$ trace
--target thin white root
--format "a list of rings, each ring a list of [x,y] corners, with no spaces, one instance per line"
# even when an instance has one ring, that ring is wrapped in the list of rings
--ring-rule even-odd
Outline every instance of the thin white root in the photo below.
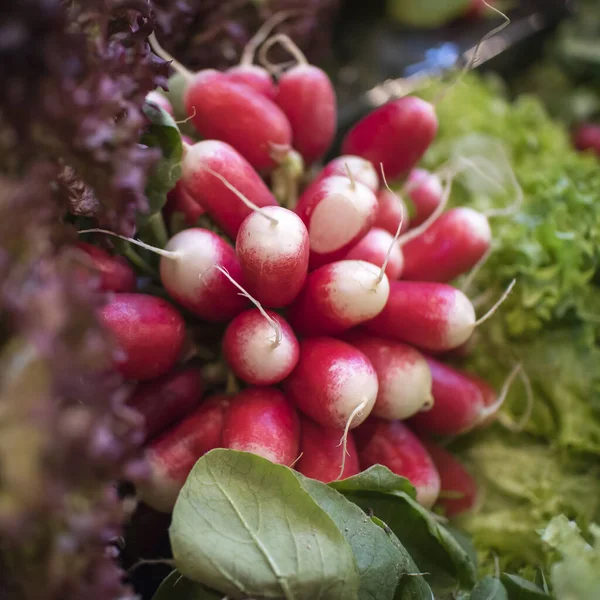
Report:
[[[296,61],[296,65],[307,65],[309,64],[306,58],[302,52],[289,36],[282,34],[276,34],[265,41],[259,51],[259,61],[269,72],[274,73],[279,70],[279,66],[276,64],[269,61],[267,55],[270,48],[277,43],[281,44],[293,57]]]
[[[516,284],[516,279],[513,279],[498,301],[496,302],[488,312],[475,322],[474,326],[476,327],[482,324],[490,318],[507,298]]]
[[[192,106],[192,114],[185,119],[181,120],[175,122],[177,125],[186,123],[193,119],[196,115],[196,110],[195,106]],[[186,143],[182,141],[182,145]],[[188,145],[189,147],[189,144],[185,144]]]
[[[165,50],[161,46],[156,37],[153,31],[149,36],[148,41],[154,53],[167,62],[171,62],[174,69],[189,81],[193,78],[193,73],[185,67]]]
[[[101,233],[124,240],[169,259],[176,260],[181,258],[180,253],[164,250],[147,244],[139,240],[131,238],[106,230],[98,228],[91,228],[93,229],[82,230],[78,232],[78,234],[91,233]]]
[[[398,199],[401,209],[401,217],[396,232],[387,252],[378,277],[375,284],[378,285],[382,281],[389,261],[394,248],[400,237],[405,218],[404,205],[400,200],[396,193],[389,186],[385,176],[383,165],[384,164],[380,163],[380,168],[383,182],[388,191]]]
[[[501,145],[498,145],[498,149],[504,156],[508,169],[509,177],[514,188],[516,197],[512,204],[502,209],[492,209],[483,214],[489,218],[512,216],[518,212],[523,204],[524,200],[524,194],[522,188],[519,183],[513,168],[504,150]]]
[[[338,446],[342,445],[342,459],[340,471],[337,480],[342,479],[345,468],[346,457],[348,453],[347,450],[347,439],[349,434],[349,430],[353,421],[355,417],[361,414],[364,409],[368,404],[368,400],[366,399],[354,409],[350,415],[347,421],[345,426],[343,435]]]
[[[303,452],[301,452],[298,456],[289,466],[291,468],[292,468],[296,465],[303,455]]]
[[[202,168],[214,176],[218,179],[246,205],[249,208],[254,211],[257,212],[267,219],[274,225],[278,225],[278,220],[267,214],[259,207],[251,201],[241,192],[230,183],[225,177],[206,165],[202,165]]]
[[[215,268],[225,275],[230,282],[240,291],[240,295],[244,296],[254,304],[261,314],[273,328],[275,334],[275,338],[272,341],[274,347],[278,347],[282,340],[282,331],[280,323],[275,319],[268,315],[260,303],[253,297],[236,281],[233,278],[226,269],[218,265],[214,265],[209,268]],[[203,273],[200,277],[202,279],[204,275]]]
[[[345,162],[344,165],[351,183],[351,187],[352,191],[356,191],[356,181],[352,172],[347,162]]]
[[[521,368],[519,375],[525,388],[526,396],[526,401],[525,410],[517,422],[513,421],[508,415],[502,414],[498,415],[498,420],[501,425],[512,432],[519,433],[523,431],[531,418],[534,404],[534,395],[530,380],[525,370]]]
[[[497,413],[505,401],[511,386],[515,378],[522,368],[522,364],[516,364],[507,377],[495,402],[491,405],[485,408],[482,412],[479,421],[481,423],[487,420],[488,418]]]
[[[466,295],[476,276],[485,263],[486,263],[493,251],[493,248],[490,246],[483,255],[477,262],[466,277],[461,288],[461,289]]]
[[[300,15],[304,11],[298,10],[290,10],[286,11],[281,11],[274,14],[262,24],[262,25],[248,42],[243,51],[239,64],[244,66],[252,64],[257,50],[269,35],[273,29],[286,20],[291,17]]]

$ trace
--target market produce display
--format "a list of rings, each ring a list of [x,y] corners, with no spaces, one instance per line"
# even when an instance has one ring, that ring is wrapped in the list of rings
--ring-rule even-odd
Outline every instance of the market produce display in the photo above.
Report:
[[[594,203],[600,190],[600,168],[595,157],[574,151],[569,135],[531,98],[509,104],[493,84],[468,75],[392,101],[374,110],[347,132],[338,157],[324,161],[336,131],[336,95],[328,77],[281,32],[270,37],[238,69],[188,71],[159,47],[149,14],[115,8],[122,34],[95,41],[117,53],[138,52],[143,83],[133,78],[127,88],[142,108],[119,147],[86,139],[89,156],[73,152],[68,132],[55,138],[71,161],[53,163],[49,135],[30,142],[49,144],[28,173],[21,162],[6,180],[1,262],[3,310],[17,325],[2,326],[1,398],[6,399],[0,457],[0,598],[46,598],[130,598],[135,594],[117,560],[163,563],[174,569],[151,595],[154,600],[245,598],[375,600],[593,600],[600,596],[600,509],[597,316],[600,213]],[[158,555],[136,542],[136,515],[145,511],[167,519],[169,551]],[[177,111],[164,94],[166,64],[167,59],[181,84]],[[134,100],[123,97],[114,122],[134,112]],[[15,211],[32,218],[23,231],[11,225]],[[293,61],[272,63],[274,46],[282,46]],[[52,133],[57,124],[42,110],[34,117]],[[174,115],[185,109],[187,137]],[[69,182],[68,201],[55,194]],[[69,98],[70,78],[59,90]],[[9,462],[14,445],[19,461]]]

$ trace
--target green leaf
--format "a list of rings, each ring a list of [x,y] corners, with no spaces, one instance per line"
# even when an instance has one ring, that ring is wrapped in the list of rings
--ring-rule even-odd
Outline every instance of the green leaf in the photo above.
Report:
[[[508,593],[509,600],[541,600],[549,598],[549,595],[545,593],[543,589],[540,588],[535,584],[516,575],[506,573],[502,574],[501,579]]]
[[[173,554],[178,570],[188,577],[235,598],[251,597],[314,600],[321,597],[333,600],[352,600],[358,597],[358,571],[353,552],[333,521],[305,490],[291,469],[270,462],[254,454],[217,448],[200,458],[192,470],[176,502],[169,532]]]
[[[183,576],[175,569],[164,579],[151,600],[222,600],[223,595]]]
[[[508,595],[506,590],[502,583],[499,579],[490,576],[486,576],[478,582],[471,593],[470,600],[508,600]]]
[[[396,475],[386,467],[381,465],[375,465],[356,475],[346,479],[332,482],[328,485],[345,494],[362,491],[369,492],[374,492],[393,493],[400,492],[405,493],[412,498],[416,498],[416,491],[414,487],[407,478]]]
[[[421,572],[428,574],[424,577],[436,594],[458,588],[471,589],[476,580],[475,566],[468,554],[461,545],[430,513],[404,492],[384,493],[378,492],[359,491],[355,492],[343,492],[346,496],[369,514],[373,514],[386,523],[408,551]]]
[[[360,579],[358,600],[392,600],[401,575],[412,570],[410,555],[404,548],[394,544],[384,530],[377,525],[359,508],[342,495],[321,482],[296,474],[303,487],[332,519],[353,550],[357,562]]]
[[[150,125],[140,141],[147,146],[160,149],[162,157],[154,167],[148,179],[145,192],[149,203],[149,212],[138,216],[138,228],[143,227],[151,217],[162,209],[166,202],[168,192],[174,188],[181,175],[181,165],[183,154],[183,145],[179,128],[171,116],[164,110],[156,105],[146,102],[143,107],[144,114],[150,121]]]

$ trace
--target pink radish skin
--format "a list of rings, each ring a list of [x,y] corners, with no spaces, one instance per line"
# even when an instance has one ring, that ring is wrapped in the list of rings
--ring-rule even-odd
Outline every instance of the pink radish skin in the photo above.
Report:
[[[438,497],[440,490],[440,477],[432,459],[423,445],[402,421],[388,421],[371,417],[355,431],[355,439],[359,455],[361,467],[365,469],[377,464],[385,466],[398,475],[406,477],[416,489],[418,502],[428,508],[432,507]]]
[[[220,140],[231,145],[258,171],[268,171],[277,165],[270,155],[273,145],[285,147],[292,144],[292,130],[286,116],[276,104],[260,93],[245,85],[228,80],[226,75],[217,76],[213,75],[196,75],[187,87],[184,98],[186,110],[198,132],[206,139]]]
[[[151,478],[137,489],[139,497],[148,505],[161,512],[171,512],[180,491],[192,468],[201,456],[213,449],[223,447],[222,439],[223,423],[232,400],[230,396],[218,395],[206,399],[197,410],[175,426],[164,433],[149,445],[146,451],[146,457],[151,469]]]
[[[403,279],[418,281],[448,282],[472,269],[484,256],[491,246],[491,231],[488,220],[484,215],[470,208],[460,207],[451,209],[444,213],[421,235],[409,241],[403,246],[404,262]]]
[[[434,359],[427,358],[432,377],[432,391],[434,398],[434,404],[431,410],[418,414],[411,418],[410,423],[411,427],[425,435],[446,436],[453,436],[468,432],[481,422],[486,406],[481,389],[468,375],[450,367]]]
[[[302,220],[293,212],[282,207],[264,207],[261,214],[257,212],[250,214],[240,226],[236,239],[236,252],[243,272],[246,289],[264,306],[275,308],[286,306],[296,298],[305,282],[308,270],[309,254],[309,243],[308,232]],[[265,215],[277,220],[276,224],[263,216]]]
[[[201,400],[203,389],[203,383],[201,375],[198,369],[189,367],[165,374],[161,377],[144,382],[138,385],[127,404],[134,408],[144,416],[146,440],[151,440],[175,423],[181,420],[195,409]]]
[[[401,222],[402,223],[401,234],[410,228],[408,208],[400,197],[387,189],[382,189],[377,193],[378,205],[377,217],[374,226],[385,230],[394,235],[395,235]]]
[[[432,386],[432,376],[424,356],[410,346],[358,331],[353,331],[344,335],[343,339],[365,354],[372,364],[378,376],[379,389],[372,415],[388,420],[406,419],[423,409],[433,405]]]
[[[184,215],[185,223],[189,226],[194,226],[202,215],[206,213],[205,208],[191,197],[184,188],[181,180],[179,180],[174,188],[167,195],[167,202],[163,210],[166,219],[169,221],[174,213],[180,213]]]
[[[277,345],[274,341],[276,335],[273,327],[257,309],[251,309],[239,315],[232,320],[226,329],[223,340],[223,351],[225,358],[235,374],[249,385],[264,386],[277,384],[287,377],[296,366],[299,356],[299,343],[289,324],[281,316],[271,311],[266,311],[269,316],[279,324],[281,333],[281,340]]]
[[[342,143],[342,153],[361,156],[375,165],[382,164],[385,175],[391,181],[409,172],[421,158],[435,137],[438,127],[438,123],[434,108],[430,103],[413,96],[407,96],[388,103],[374,110],[355,125],[345,137]]]
[[[296,300],[290,305],[287,315],[292,328],[301,336],[335,335],[371,319],[383,310],[388,300],[390,284],[386,274],[378,281],[381,269],[369,263],[353,260],[343,260],[326,265],[310,273],[302,290]]]
[[[182,352],[185,339],[185,323],[179,312],[169,303],[161,298],[144,294],[128,293],[115,294],[99,311],[100,320],[113,336],[121,355],[115,359],[115,367],[126,379],[142,381],[161,376],[174,367]]]
[[[246,388],[235,397],[226,415],[223,431],[223,446],[235,450],[254,453],[274,463],[291,466],[299,455],[299,419],[294,407],[278,389],[266,387]]]
[[[216,223],[234,240],[243,220],[253,212],[234,192],[227,188],[221,180],[203,167],[208,167],[223,177],[236,189],[258,207],[277,206],[277,201],[266,185],[247,160],[229,144],[215,140],[206,140],[187,147],[183,161],[181,183],[183,190],[198,204],[203,206]]]
[[[410,172],[407,183],[408,185],[408,196],[414,208],[414,213],[411,217],[410,222],[411,227],[415,227],[421,224],[434,212],[441,202],[443,195],[443,187],[440,178],[436,175],[424,169],[416,168]]]
[[[101,248],[84,242],[78,242],[76,245],[79,250],[83,251],[92,262],[93,271],[99,275],[99,288],[101,291],[124,292],[133,292],[136,287],[136,275],[126,259],[120,256],[113,256]]]
[[[294,371],[284,383],[284,389],[287,396],[302,412],[324,427],[341,430],[346,427],[353,412],[362,406],[349,424],[350,429],[356,427],[367,418],[374,405],[378,390],[377,375],[372,365],[364,354],[349,344],[332,338],[322,337],[302,341],[300,347],[300,359]]]
[[[407,343],[427,351],[438,352],[445,352],[462,345],[472,334],[476,326],[476,318],[474,309],[468,298],[459,290],[447,284],[426,282],[391,281],[389,299],[384,309],[373,319],[365,324],[366,330],[390,339]]]
[[[255,91],[269,99],[274,100],[277,94],[277,88],[269,72],[265,69],[257,65],[244,65],[240,64],[230,68],[226,72],[226,76],[228,80],[238,84],[242,84],[251,88]]]
[[[323,167],[311,184],[311,186],[329,177],[336,176],[348,177],[348,169],[355,180],[369,188],[372,192],[377,192],[379,185],[379,178],[378,173],[373,165],[367,160],[359,156],[349,155],[343,155],[333,159]]]
[[[452,518],[470,511],[477,505],[478,490],[475,480],[459,460],[441,446],[429,440],[421,440],[432,459],[440,476],[441,488],[437,503],[443,507],[446,518]],[[443,497],[447,495],[462,495],[462,497]]]
[[[295,468],[304,476],[327,483],[340,479],[344,479],[360,473],[360,469],[357,452],[352,432],[349,432],[347,440],[347,453],[341,478],[340,471],[343,458],[343,449],[339,442],[343,434],[343,430],[325,428],[305,417],[301,417],[300,451],[301,455]]]
[[[483,401],[485,408],[492,410],[492,414],[480,421],[477,426],[479,428],[484,428],[492,424],[497,419],[497,411],[493,411],[493,408],[496,404],[498,400],[498,394],[494,388],[486,381],[479,377],[471,373],[465,374],[468,378],[474,384],[478,387],[482,395]]]
[[[167,98],[157,91],[150,91],[146,96],[146,101],[150,102],[157,105],[164,110],[174,118],[174,112],[173,108],[171,104]]]
[[[361,260],[377,266],[382,267],[389,252],[389,258],[386,267],[385,272],[389,280],[394,280],[399,278],[402,273],[404,261],[402,249],[398,243],[394,243],[394,235],[383,229],[373,227],[348,253],[344,258],[347,260]],[[391,254],[389,248],[392,247]]]
[[[592,123],[581,123],[574,131],[572,135],[573,144],[577,150],[584,151],[590,150],[600,156],[600,125]]]
[[[302,156],[307,166],[323,156],[332,143],[335,133],[337,121],[336,96],[330,80],[326,73],[318,67],[306,64],[296,66],[282,74],[278,81],[276,102],[287,117],[292,129],[293,137],[293,146]]]
[[[235,281],[242,282],[242,271],[233,248],[215,233],[201,228],[191,228],[180,232],[170,239],[165,250],[178,254],[178,258],[161,257],[160,266],[161,281],[173,299],[204,319],[212,321],[227,321],[247,308],[248,300],[238,294],[238,290],[221,271],[212,267],[217,265],[225,269]]]
[[[347,251],[367,233],[375,221],[377,209],[377,200],[375,194],[363,184],[351,181],[348,177],[334,176],[322,180],[317,185],[309,187],[299,199],[296,211],[308,229],[310,245],[310,259],[309,268],[313,269],[343,257]]]

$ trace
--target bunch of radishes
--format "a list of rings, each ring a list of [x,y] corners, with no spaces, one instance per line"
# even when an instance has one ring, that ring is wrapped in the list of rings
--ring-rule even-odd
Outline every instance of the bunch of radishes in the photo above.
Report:
[[[450,454],[428,438],[454,436],[487,424],[502,401],[487,383],[443,364],[438,358],[469,343],[478,321],[468,296],[447,283],[476,266],[490,250],[491,234],[486,216],[464,207],[443,211],[450,189],[452,173],[433,174],[415,167],[437,134],[435,107],[418,97],[402,97],[371,112],[345,136],[342,155],[323,166],[303,186],[293,209],[280,206],[269,186],[275,174],[297,178],[298,163],[314,167],[331,145],[336,127],[336,98],[328,76],[295,52],[296,64],[284,70],[275,81],[268,69],[246,64],[226,72],[206,70],[189,77],[184,101],[190,118],[203,140],[185,146],[181,178],[171,195],[169,210],[183,212],[189,227],[173,235],[160,254],[160,279],[173,304],[159,297],[134,292],[135,279],[128,265],[93,246],[81,245],[101,271],[103,289],[115,292],[100,314],[122,351],[115,365],[125,378],[139,383],[130,401],[146,418],[147,452],[153,474],[138,491],[141,498],[157,510],[170,511],[188,474],[200,456],[217,447],[252,452],[326,482],[352,475],[379,463],[413,482],[420,502],[430,508],[443,490],[456,494],[441,500],[449,517],[474,505],[476,490],[472,478]],[[222,337],[222,357],[238,383],[238,393],[203,396],[202,374],[193,363],[181,363],[186,346],[186,324],[177,304],[203,321],[227,324]],[[410,222],[404,201],[387,187],[386,179],[405,182],[405,196],[414,207]],[[192,225],[206,214],[234,243],[208,229]],[[281,35],[272,39],[289,45]]]

